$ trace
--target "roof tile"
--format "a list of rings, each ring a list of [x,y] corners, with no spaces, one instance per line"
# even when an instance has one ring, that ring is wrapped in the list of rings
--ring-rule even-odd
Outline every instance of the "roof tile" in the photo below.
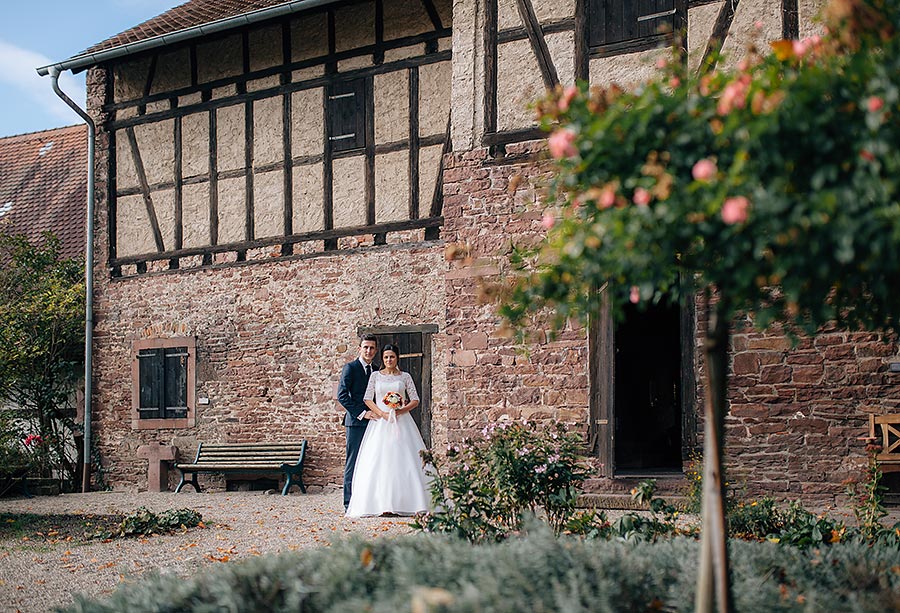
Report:
[[[257,10],[285,4],[287,0],[191,0],[159,15],[89,48],[83,54],[94,53],[166,34],[171,34],[181,30],[248,13]]]

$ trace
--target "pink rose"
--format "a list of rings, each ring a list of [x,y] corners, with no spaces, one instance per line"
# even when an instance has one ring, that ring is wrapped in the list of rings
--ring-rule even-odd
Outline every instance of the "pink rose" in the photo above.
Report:
[[[669,85],[672,89],[676,89],[681,83],[680,78],[676,76],[672,76],[669,81]]]
[[[749,200],[743,196],[737,196],[726,199],[721,210],[721,216],[725,224],[732,225],[747,221],[750,204]]]
[[[631,303],[636,304],[640,302],[640,291],[638,286],[635,285],[630,288],[630,294],[629,298]]]
[[[874,113],[879,111],[884,107],[884,102],[881,98],[876,96],[868,97],[866,104],[868,111]]]
[[[561,112],[567,111],[570,106],[572,101],[576,96],[578,94],[578,90],[576,86],[568,86],[564,91],[561,97],[558,102],[558,107]]]
[[[717,172],[717,166],[712,160],[705,158],[696,162],[692,168],[692,175],[695,180],[702,181],[709,181],[714,178]]]
[[[641,206],[646,206],[649,204],[651,197],[650,192],[644,188],[640,187],[635,190],[633,197],[633,201],[636,205]]]
[[[803,57],[809,50],[810,45],[808,39],[802,40],[794,40],[792,46],[794,54],[798,57]]]
[[[744,108],[750,83],[750,76],[744,73],[738,80],[730,82],[724,89],[717,105],[717,112],[721,115],[725,115],[731,112],[735,108]]]
[[[545,212],[542,217],[541,224],[545,229],[551,229],[555,224],[555,218],[553,214],[549,212]]]
[[[612,207],[615,203],[616,199],[616,195],[614,190],[610,187],[606,187],[601,191],[599,202],[601,209],[606,209]]]
[[[577,154],[577,150],[574,144],[577,136],[573,130],[567,128],[563,128],[555,131],[548,139],[549,150],[552,156],[557,159],[568,157],[572,157]]]

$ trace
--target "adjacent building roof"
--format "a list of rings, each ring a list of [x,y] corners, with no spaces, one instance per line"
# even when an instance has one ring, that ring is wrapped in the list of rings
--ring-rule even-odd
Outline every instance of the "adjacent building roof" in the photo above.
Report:
[[[0,138],[0,234],[24,234],[31,239],[39,239],[44,231],[52,231],[60,240],[61,256],[81,259],[84,252],[86,197],[87,199],[87,129],[84,124],[50,130]]]

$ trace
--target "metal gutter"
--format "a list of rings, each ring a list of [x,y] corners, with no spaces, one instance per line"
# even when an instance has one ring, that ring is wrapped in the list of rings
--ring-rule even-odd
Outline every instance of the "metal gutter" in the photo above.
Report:
[[[276,6],[265,8],[168,33],[92,53],[83,53],[60,62],[37,68],[37,72],[42,76],[47,76],[54,67],[58,71],[70,70],[76,73],[91,66],[156,48],[166,46],[215,33],[221,32],[281,16],[335,3],[341,0],[293,0]]]
[[[85,321],[84,412],[83,466],[82,483],[82,492],[90,492],[91,461],[92,377],[93,311],[93,269],[94,207],[95,189],[94,191],[95,125],[91,117],[60,89],[58,81],[60,70],[52,66],[48,70],[54,92],[84,120],[88,128],[88,158],[85,255]]]

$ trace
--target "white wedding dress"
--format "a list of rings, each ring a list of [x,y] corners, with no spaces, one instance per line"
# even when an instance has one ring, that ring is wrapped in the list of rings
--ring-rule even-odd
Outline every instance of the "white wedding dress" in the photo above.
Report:
[[[395,375],[387,375],[377,371],[371,375],[364,398],[375,402],[380,409],[390,414],[390,419],[373,420],[368,424],[362,441],[354,470],[352,496],[346,513],[348,517],[380,515],[387,512],[405,515],[410,515],[430,509],[429,480],[419,453],[426,447],[411,415],[407,413],[398,416],[388,402],[400,406],[407,403],[401,399],[419,400],[412,378],[405,372]]]

